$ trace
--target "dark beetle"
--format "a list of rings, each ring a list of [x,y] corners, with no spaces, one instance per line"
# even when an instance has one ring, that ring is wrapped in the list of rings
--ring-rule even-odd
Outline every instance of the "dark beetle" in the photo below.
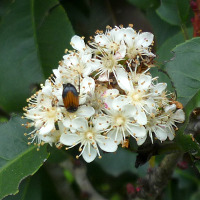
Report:
[[[75,86],[69,83],[65,84],[63,84],[63,91],[62,95],[64,106],[65,107],[67,111],[72,113],[77,111],[79,104],[79,94],[76,89]]]

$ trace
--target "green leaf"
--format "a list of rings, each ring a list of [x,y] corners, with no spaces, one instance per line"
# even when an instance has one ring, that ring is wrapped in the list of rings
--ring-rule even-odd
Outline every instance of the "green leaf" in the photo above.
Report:
[[[70,22],[67,15],[64,10],[60,5],[58,0],[44,0],[42,1],[38,0],[34,0],[34,15],[36,26],[36,32],[38,45],[39,53],[44,74],[46,78],[49,77],[53,69],[58,67],[58,63],[62,58],[63,55],[66,48],[71,48],[70,43],[71,38],[74,34],[74,32]]]
[[[184,133],[185,128],[188,122],[189,116],[193,109],[200,106],[200,75],[199,77],[200,71],[200,57],[199,59],[200,51],[200,38],[194,38],[179,45],[173,49],[174,53],[174,57],[166,64],[166,69],[172,80],[176,89],[177,93],[178,99],[185,107],[186,117],[186,121],[184,125],[179,130],[176,137],[176,141],[181,145],[183,149],[187,152],[195,153],[196,156],[200,156],[200,147],[197,143],[192,141],[190,135]]]
[[[2,86],[0,89],[0,103],[3,109],[8,112],[15,111],[21,111],[23,106],[26,104],[25,99],[31,95],[33,86],[38,84],[44,81],[44,74],[47,78],[52,72],[52,68],[56,68],[60,59],[61,61],[64,50],[68,45],[71,37],[74,33],[65,11],[59,4],[59,0],[46,0],[42,1],[36,0],[15,0],[3,10],[7,10],[10,12],[3,12],[0,27],[0,85]]]
[[[127,0],[128,2],[141,9],[145,9],[144,10],[150,7],[154,7],[155,4],[157,4],[157,0],[141,0],[143,1],[139,0]]]
[[[180,31],[180,29],[179,27],[168,24],[168,23],[161,19],[155,11],[155,10],[150,8],[150,9],[147,10],[146,15],[151,24],[151,25],[153,29],[153,33],[155,37],[155,41],[156,49],[157,49],[168,39],[172,37],[178,32]]]
[[[174,57],[172,58],[170,62],[167,63],[166,68],[173,82],[177,92],[178,96],[178,100],[185,105],[199,92],[200,86],[200,56],[199,58],[200,52],[200,38],[194,38],[190,40],[189,40],[173,49],[174,53]]]
[[[168,23],[174,25],[179,25],[183,24],[187,20],[189,13],[189,7],[190,9],[189,1],[187,0],[162,0],[161,3],[161,5],[156,11],[161,18],[162,19]]]
[[[158,48],[157,54],[157,58],[156,60],[160,63],[158,64],[162,63],[161,64],[165,62],[170,60],[173,56],[173,54],[172,49],[178,45],[179,44],[183,43],[185,40],[185,39],[182,32],[181,31],[179,32],[167,40]],[[193,28],[189,28],[188,30],[187,28],[187,31],[189,35],[190,38],[192,38],[192,36]]]
[[[116,153],[115,154],[111,153],[112,154],[106,154],[102,156],[102,159],[96,159],[95,162],[99,164],[103,169],[106,173],[110,174],[116,177],[126,172],[131,172],[139,176],[144,176],[146,172],[148,166],[146,165],[144,165],[140,167],[137,169],[135,167],[136,153],[132,153],[129,151],[123,148],[119,147]]]
[[[23,120],[19,117],[15,116],[7,123],[1,124],[0,129],[0,174],[0,199],[7,195],[12,194],[16,194],[18,191],[18,186],[23,178],[34,174],[48,157],[48,152],[47,154],[46,146],[40,148],[40,151],[37,151],[37,146],[32,145],[30,146],[27,145],[27,139],[23,133],[27,130],[21,126]]]
[[[3,200],[36,200],[42,200],[42,191],[40,178],[37,173],[36,175],[32,176],[25,179],[20,183],[19,189],[19,193],[18,193],[15,195],[10,195],[4,198]]]
[[[200,188],[198,191],[191,196],[190,200],[199,200],[200,198]]]
[[[16,0],[10,5],[9,10],[6,15],[2,18],[2,22],[0,28],[0,86],[1,84],[0,91],[0,103],[3,108],[7,111],[19,111],[24,104],[26,99],[30,94],[30,86],[36,83],[40,83],[43,79],[42,71],[40,63],[35,35],[35,29],[33,21],[33,17],[31,11],[33,10],[32,5],[30,0]]]

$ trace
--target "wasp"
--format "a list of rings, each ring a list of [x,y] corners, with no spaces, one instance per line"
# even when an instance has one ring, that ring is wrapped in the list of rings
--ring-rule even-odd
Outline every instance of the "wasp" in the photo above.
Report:
[[[63,84],[63,91],[62,95],[64,106],[68,112],[72,113],[77,111],[77,110],[79,106],[79,93],[78,93],[76,88],[75,87],[75,86],[70,83],[66,83],[68,84]]]

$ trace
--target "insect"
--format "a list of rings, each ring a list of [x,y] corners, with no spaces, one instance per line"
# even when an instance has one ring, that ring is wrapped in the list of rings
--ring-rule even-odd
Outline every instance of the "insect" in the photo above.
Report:
[[[63,91],[62,95],[64,106],[68,112],[72,113],[77,111],[79,104],[79,94],[76,89],[75,86],[69,83],[65,84],[63,84]]]

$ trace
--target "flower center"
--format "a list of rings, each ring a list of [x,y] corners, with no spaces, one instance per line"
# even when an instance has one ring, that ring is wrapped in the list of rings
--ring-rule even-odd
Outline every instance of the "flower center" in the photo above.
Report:
[[[127,53],[128,58],[133,59],[135,58],[138,53],[138,50],[134,47],[136,46],[131,46],[133,47],[128,48]]]
[[[112,56],[114,55],[109,54],[111,55],[108,55],[102,58],[103,65],[108,71],[112,71],[112,70],[116,65],[117,63],[114,57]]]
[[[87,131],[85,134],[86,139],[91,141],[92,140],[94,139],[94,133],[90,131]]]
[[[115,126],[124,126],[126,121],[125,117],[124,117],[120,115],[121,116],[116,116],[115,119]]]
[[[132,99],[133,104],[134,103],[141,102],[143,99],[143,94],[144,96],[143,92],[139,91],[135,91],[130,94],[130,95]]]
[[[55,107],[50,107],[52,108],[48,110],[47,115],[48,118],[55,118],[56,114],[57,116],[57,111]]]
[[[110,49],[111,49],[115,52],[119,49],[119,45],[117,45],[113,40],[110,44]]]

